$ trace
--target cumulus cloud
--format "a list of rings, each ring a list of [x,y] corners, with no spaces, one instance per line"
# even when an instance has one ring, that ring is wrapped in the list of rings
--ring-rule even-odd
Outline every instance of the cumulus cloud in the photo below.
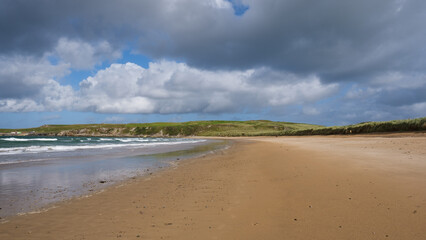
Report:
[[[67,101],[71,99],[74,93],[70,86],[62,86],[55,80],[69,73],[67,66],[62,64],[57,65],[53,65],[45,58],[37,58],[29,57],[15,56],[10,58],[0,57],[0,111],[5,112],[49,111],[58,110],[63,109],[71,103]]]
[[[313,102],[335,93],[338,87],[336,84],[323,84],[315,77],[298,78],[294,76],[287,78],[290,74],[277,72],[274,76],[281,75],[282,81],[271,81],[261,85],[253,83],[253,77],[257,75],[258,68],[244,71],[215,71],[203,70],[191,67],[186,64],[163,60],[149,65],[147,70],[133,63],[119,64],[113,64],[108,68],[100,71],[92,77],[86,79],[80,83],[80,96],[81,101],[78,105],[85,109],[97,112],[106,113],[194,113],[198,112],[215,113],[238,111],[245,108],[259,109],[263,107],[274,106],[284,106],[292,104],[300,104]]]
[[[53,80],[49,80],[40,88],[38,93],[32,96],[25,97],[19,98],[0,98],[0,112],[29,112],[56,111],[66,110],[72,108],[75,99],[74,95],[74,91],[71,86],[64,86]]]
[[[4,57],[0,57],[0,98],[20,98],[31,97],[39,93],[45,85],[47,80],[62,77],[69,72],[66,65],[61,64],[59,65],[53,65],[45,58],[26,57],[22,56]]]
[[[70,65],[71,68],[76,69],[90,69],[106,60],[113,60],[117,59],[121,57],[121,53],[118,49],[113,49],[111,45],[105,40],[97,42],[92,44],[78,40],[72,40],[65,38],[60,38],[56,46],[52,55],[58,58],[62,62]]]
[[[250,109],[254,110],[269,106],[280,107],[295,104],[311,103],[337,92],[338,84],[322,84],[316,76],[299,77],[293,74],[271,70],[267,71],[263,68],[240,71],[211,71],[191,67],[186,64],[166,60],[150,63],[146,69],[134,63],[118,64],[113,64],[109,67],[98,71],[95,75],[80,82],[80,89],[76,91],[69,86],[60,84],[55,78],[68,70],[64,67],[50,65],[45,59],[41,65],[37,62],[30,62],[26,61],[27,69],[15,68],[10,68],[2,74],[15,76],[19,71],[25,73],[25,78],[18,82],[23,89],[31,89],[32,94],[19,93],[8,97],[0,97],[0,111],[16,112],[31,111],[52,111],[64,109],[82,111],[91,111],[101,113],[159,113],[163,114],[178,113],[222,113]],[[263,85],[255,80],[263,76]],[[40,72],[44,74],[38,75],[34,72]],[[261,75],[267,72],[269,75]]]

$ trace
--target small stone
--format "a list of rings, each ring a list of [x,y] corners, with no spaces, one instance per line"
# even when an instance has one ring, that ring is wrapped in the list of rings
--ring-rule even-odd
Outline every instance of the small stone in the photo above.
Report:
[[[416,214],[417,212],[417,210],[415,210],[411,213]]]
[[[294,217],[294,221],[297,221],[299,219],[295,218]]]
[[[165,223],[166,227],[167,226],[173,225],[173,223]]]
[[[140,235],[136,235],[137,238],[140,238]]]
[[[100,183],[106,183],[106,181],[105,180],[101,180],[101,181],[98,182]]]

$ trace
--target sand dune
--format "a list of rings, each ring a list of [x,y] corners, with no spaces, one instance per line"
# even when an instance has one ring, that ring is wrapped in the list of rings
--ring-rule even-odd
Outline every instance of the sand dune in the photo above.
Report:
[[[91,197],[68,201],[46,212],[16,217],[0,225],[0,239],[217,239],[425,239],[426,233],[426,136],[421,134],[344,137],[273,137],[237,139],[229,150],[202,158],[181,161],[179,166],[158,172],[152,175],[132,180],[121,186],[113,187]]]

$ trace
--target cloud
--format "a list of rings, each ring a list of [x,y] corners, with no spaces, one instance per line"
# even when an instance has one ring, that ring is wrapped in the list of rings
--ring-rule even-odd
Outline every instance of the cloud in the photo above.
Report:
[[[426,74],[419,72],[404,73],[391,71],[393,72],[388,72],[375,76],[371,81],[360,84],[354,85],[350,91],[346,95],[347,99],[358,101],[361,99],[368,99],[372,102],[373,98],[375,103],[390,106],[395,106],[395,107],[415,104],[426,101],[426,95],[424,94],[426,91]]]
[[[284,106],[292,104],[303,104],[317,101],[335,93],[338,86],[334,84],[323,84],[314,75],[303,79],[286,73],[276,72],[274,76],[282,76],[282,81],[270,81],[260,85],[253,81],[253,77],[258,77],[257,71],[264,71],[264,69],[252,69],[244,71],[215,71],[203,70],[191,67],[183,63],[163,60],[155,63],[150,63],[149,68],[145,69],[133,63],[119,64],[113,64],[108,68],[100,71],[92,77],[86,79],[80,83],[80,103],[81,109],[104,113],[160,113],[164,114],[175,113],[218,113],[240,111],[245,108],[256,109],[271,106]]]
[[[308,106],[303,108],[303,113],[307,115],[319,115],[320,113],[321,112],[317,109],[313,107]]]
[[[426,30],[422,27],[421,20],[426,20],[426,14],[422,10],[426,4],[422,1],[395,1],[381,0],[373,2],[364,0],[349,3],[332,0],[317,2],[302,0],[287,0],[285,1],[245,1],[251,8],[242,16],[237,18],[224,10],[220,18],[211,16],[219,14],[211,9],[198,8],[196,3],[189,8],[197,8],[197,13],[188,18],[179,18],[186,15],[188,6],[184,4],[176,7],[167,18],[160,20],[162,34],[140,39],[140,50],[156,58],[165,57],[183,59],[191,66],[214,69],[249,69],[255,67],[266,66],[299,74],[316,74],[322,77],[323,81],[342,81],[355,80],[360,81],[380,71],[394,70],[401,71],[421,70],[425,60],[425,50],[422,43],[426,40]],[[186,27],[176,27],[178,23]]]
[[[56,79],[60,78],[69,73],[68,66],[65,64],[52,65],[45,57],[41,58],[15,56],[10,58],[0,57],[0,112],[17,112],[40,111],[52,111],[64,109],[72,103],[73,96],[74,92],[70,86],[64,86],[58,83]]]
[[[261,68],[242,71],[217,71],[205,70],[191,67],[184,63],[164,60],[150,63],[147,69],[133,63],[119,64],[113,64],[108,68],[100,70],[93,76],[81,81],[79,90],[74,90],[69,86],[61,84],[54,79],[68,72],[66,65],[51,65],[46,59],[38,61],[18,58],[14,63],[3,61],[4,69],[1,76],[24,76],[17,79],[18,91],[0,96],[0,111],[7,112],[48,111],[72,110],[79,111],[91,111],[101,113],[158,113],[162,114],[181,113],[221,113],[237,111],[248,109],[255,111],[265,107],[280,107],[295,104],[311,103],[327,97],[335,93],[338,89],[338,84],[322,84],[318,77],[314,76],[299,77],[293,74]],[[263,78],[261,84],[259,78]]]
[[[407,111],[413,115],[415,117],[424,117],[426,112],[426,101],[424,102],[415,103],[411,105],[402,106],[401,109]]]
[[[75,100],[74,91],[71,86],[64,86],[53,80],[49,80],[41,86],[37,94],[30,96],[19,98],[6,98],[0,97],[0,112],[27,112],[58,111],[64,110],[71,109],[73,105]]]
[[[54,50],[53,56],[56,56],[61,62],[69,64],[71,68],[76,69],[90,69],[106,60],[113,60],[117,59],[121,57],[121,53],[118,49],[113,49],[111,45],[105,40],[91,44],[80,40],[72,40],[65,38],[60,38],[57,45]]]
[[[10,57],[0,57],[0,98],[19,98],[32,97],[35,95],[39,94],[42,89],[46,84],[46,82],[50,79],[60,78],[69,73],[67,66],[62,64],[58,65],[53,65],[45,58],[41,58],[18,56],[14,56]]]
[[[79,42],[88,43],[96,49],[104,41],[108,42],[107,53],[122,48],[130,42],[136,43],[140,53],[148,55],[156,60],[162,59],[183,60],[192,67],[208,69],[246,70],[265,66],[273,69],[300,74],[314,74],[321,77],[322,81],[342,81],[367,79],[379,71],[423,71],[423,67],[426,63],[426,50],[423,44],[426,40],[426,30],[422,24],[426,18],[426,2],[421,0],[403,1],[399,0],[355,1],[349,3],[333,0],[314,2],[306,0],[265,0],[227,1],[221,0],[199,1],[193,0],[171,1],[123,1],[101,0],[85,1],[79,0],[70,2],[64,1],[47,2],[43,1],[3,1],[0,17],[0,30],[2,34],[0,41],[0,54],[20,53],[25,55],[40,54],[54,50],[58,41],[66,46],[76,44],[91,51],[89,47]],[[63,58],[73,62],[76,67],[87,67],[98,61],[90,58],[81,66],[73,54],[62,49]],[[250,9],[241,16],[235,16],[234,8],[240,5]],[[64,44],[61,39],[68,39]],[[77,54],[85,54],[81,50]]]
[[[328,0],[314,2],[306,0],[216,0],[202,1],[192,0],[122,1],[104,0],[46,1],[0,0],[0,108],[3,112],[72,110],[105,113],[203,113],[282,112],[290,107],[297,108],[297,114],[325,119],[334,116],[342,121],[373,120],[383,118],[400,118],[425,115],[426,65],[426,29],[423,25],[426,19],[426,2],[421,0],[363,0],[347,2]],[[153,61],[147,69],[132,63],[114,64],[104,69],[97,69],[119,59],[124,49],[147,56]],[[76,70],[91,70],[93,75],[81,81],[79,90],[74,90],[63,82],[61,78]]]

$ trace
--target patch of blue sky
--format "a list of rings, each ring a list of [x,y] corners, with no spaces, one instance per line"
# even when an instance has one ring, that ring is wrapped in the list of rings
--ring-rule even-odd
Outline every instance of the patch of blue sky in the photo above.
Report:
[[[122,58],[116,61],[116,63],[119,63],[124,64],[128,62],[134,63],[144,68],[148,68],[149,67],[149,63],[152,62],[152,59],[147,56],[141,54],[135,53],[130,50],[124,50],[122,53]]]
[[[74,90],[78,90],[80,89],[79,84],[80,82],[89,77],[94,75],[95,73],[94,71],[88,70],[72,70],[71,73],[61,79],[61,84],[66,85],[70,85]]]
[[[247,5],[243,4],[241,0],[226,0],[231,3],[234,11],[234,13],[236,16],[240,16],[244,15],[247,10],[249,10],[250,7]]]

